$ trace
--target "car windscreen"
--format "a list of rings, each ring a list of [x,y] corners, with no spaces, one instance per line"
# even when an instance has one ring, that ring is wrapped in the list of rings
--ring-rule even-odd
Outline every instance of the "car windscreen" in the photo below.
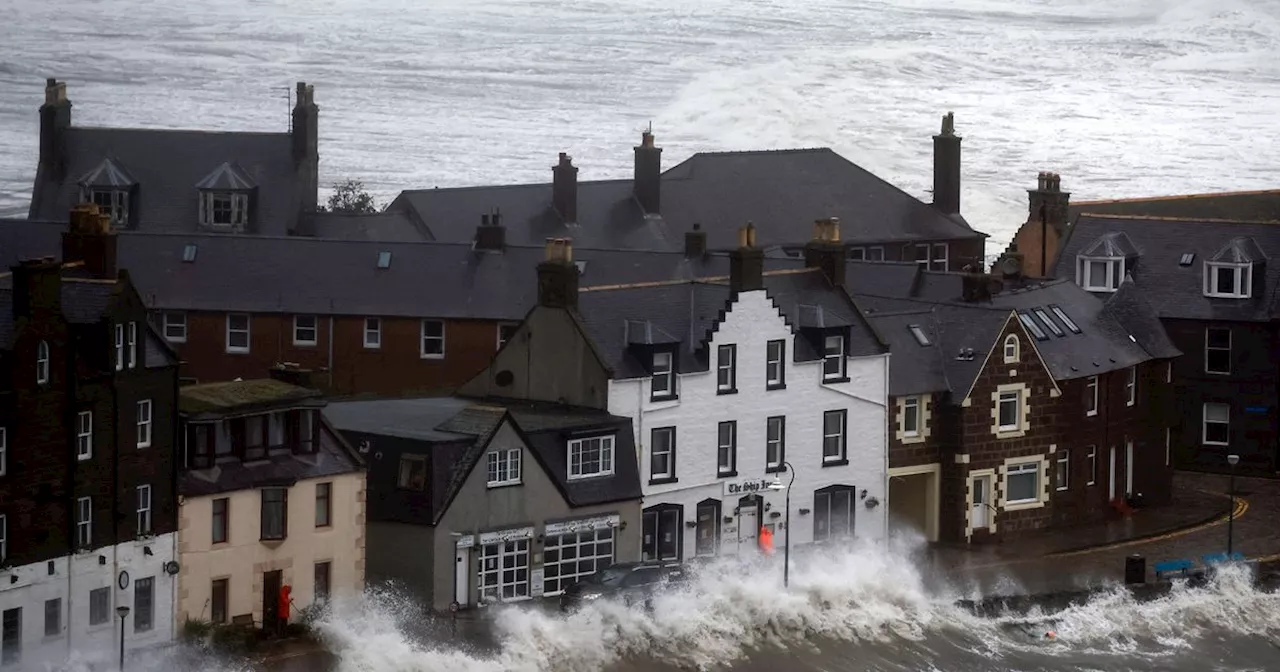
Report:
[[[657,568],[642,568],[632,572],[627,576],[623,585],[629,587],[646,585],[656,583],[662,579],[664,573]]]
[[[589,576],[582,579],[581,583],[593,585],[606,586],[618,586],[626,576],[632,572],[626,568],[615,568],[611,567],[599,571]]]

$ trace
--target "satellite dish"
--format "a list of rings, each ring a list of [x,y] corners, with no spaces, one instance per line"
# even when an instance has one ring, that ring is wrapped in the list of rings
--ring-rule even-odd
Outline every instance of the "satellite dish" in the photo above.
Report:
[[[1021,271],[1021,263],[1019,259],[1014,257],[1005,257],[1002,261],[1002,270],[1005,275],[1018,275]]]

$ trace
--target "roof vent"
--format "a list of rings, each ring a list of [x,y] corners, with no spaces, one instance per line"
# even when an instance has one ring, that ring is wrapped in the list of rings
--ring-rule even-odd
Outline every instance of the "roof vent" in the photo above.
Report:
[[[961,361],[971,361],[974,359],[975,355],[973,348],[961,348],[956,356],[956,360]]]
[[[194,244],[186,244],[183,250],[182,259],[184,263],[191,263],[195,261],[197,254],[197,246]]]

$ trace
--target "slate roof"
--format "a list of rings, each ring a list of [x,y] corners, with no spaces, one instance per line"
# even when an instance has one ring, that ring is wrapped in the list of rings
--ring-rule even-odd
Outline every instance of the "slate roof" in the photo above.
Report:
[[[823,217],[840,217],[845,243],[979,238],[987,235],[973,231],[961,217],[950,217],[826,148],[788,150],[699,153],[663,172],[661,180],[661,215],[645,216],[632,194],[632,180],[578,181],[578,224],[566,226],[552,207],[552,183],[403,191],[389,209],[413,213],[438,241],[469,241],[480,216],[499,210],[511,244],[540,243],[546,236],[574,237],[576,246],[621,249],[676,250],[683,246],[683,236],[696,222],[707,232],[709,249],[728,249],[736,246],[737,229],[750,220],[756,224],[759,245],[802,244],[810,240],[812,222]]]
[[[322,394],[318,391],[293,385],[274,379],[262,379],[240,380],[184,386],[179,391],[179,408],[182,413],[199,420],[272,409],[280,407],[297,407],[311,401],[318,401]]]
[[[706,346],[716,326],[730,305],[730,292],[727,277],[720,276],[688,281],[654,282],[604,287],[583,287],[579,297],[579,313],[603,356],[618,378],[630,378],[648,375],[649,361],[641,361],[632,345],[646,343],[677,343],[678,369],[686,372],[707,370],[709,360]],[[831,286],[818,269],[793,269],[765,272],[765,291],[794,331],[804,327],[848,327],[850,331],[849,355],[856,356],[884,353],[884,346],[852,300],[843,290]],[[808,348],[804,339],[798,339],[794,353],[798,361],[814,360],[819,355]]]
[[[123,231],[118,238],[119,265],[129,271],[147,306],[176,310],[191,310],[490,319],[520,321],[537,300],[536,266],[545,256],[544,246],[508,247],[500,253],[473,250],[471,244],[405,243],[318,240],[306,237],[232,236],[217,234],[159,234]],[[573,250],[581,271],[581,286],[727,275],[727,256],[719,253],[688,260],[680,253],[578,249]],[[0,264],[7,266],[27,258],[61,255],[60,235],[66,224],[0,219]],[[765,265],[795,266],[800,262],[770,259]],[[378,268],[379,255],[390,252],[389,268]],[[194,262],[183,262],[187,246],[193,246]]]
[[[1172,357],[1179,355],[1139,292],[1125,291],[1105,302],[1066,280],[1011,282],[986,302],[963,301],[963,274],[928,271],[907,263],[853,261],[848,264],[847,282],[879,333],[891,343],[890,391],[893,395],[932,391],[967,392],[1010,314],[1023,323],[1023,314],[1035,327],[1023,326],[1055,380],[1068,380],[1124,368],[1153,359]],[[911,324],[921,325],[932,343],[922,347],[908,329]],[[1079,331],[1077,334],[1052,308],[1058,307]],[[963,354],[972,348],[972,360]]]
[[[1074,222],[1080,214],[1115,215],[1204,219],[1222,219],[1246,221],[1271,221],[1280,220],[1280,189],[1257,191],[1228,192],[1095,201],[1085,201],[1070,203],[1068,209],[1068,221]]]
[[[269,235],[284,235],[296,226],[300,188],[289,133],[259,133],[180,130],[71,127],[67,131],[67,165],[64,179],[36,184],[28,218],[35,220],[63,220],[72,206],[80,202],[80,180],[100,173],[101,164],[108,159],[138,185],[138,197],[130,202],[131,218],[139,230],[154,232],[195,232],[199,220],[198,185],[207,178],[257,186],[256,209],[251,225],[254,232]]]
[[[641,492],[633,436],[630,419],[595,410],[540,403],[490,400],[471,400],[454,397],[427,398],[331,403],[324,413],[339,430],[415,439],[431,443],[452,444],[461,439],[470,439],[470,444],[453,469],[435,517],[438,522],[469,475],[480,463],[490,441],[504,422],[510,422],[523,439],[540,467],[545,471],[571,506],[584,506],[640,498]],[[567,442],[573,434],[608,428],[615,433],[614,475],[610,477],[575,480],[568,480]]]
[[[1076,258],[1082,250],[1104,235],[1122,231],[1134,245],[1138,257],[1130,273],[1142,297],[1160,318],[1246,322],[1265,322],[1280,317],[1280,222],[1239,222],[1143,217],[1082,215],[1075,222],[1064,241],[1054,271],[1056,276],[1072,282],[1076,280]],[[1266,257],[1265,264],[1255,261],[1254,275],[1262,280],[1249,299],[1211,298],[1204,296],[1204,262],[1221,254],[1231,259]],[[1186,266],[1180,263],[1185,255],[1194,255]]]
[[[318,212],[304,214],[299,233],[325,239],[344,240],[399,242],[419,242],[433,240],[425,228],[418,225],[410,215],[402,212],[390,211],[366,214]]]

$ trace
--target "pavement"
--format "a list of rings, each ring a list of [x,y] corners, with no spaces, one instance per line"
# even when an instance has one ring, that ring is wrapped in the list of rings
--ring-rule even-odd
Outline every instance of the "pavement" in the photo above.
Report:
[[[1180,472],[1175,475],[1173,501],[1167,505],[1143,509],[1124,519],[1037,534],[988,545],[922,547],[913,558],[924,574],[927,587],[946,589],[968,596],[1043,594],[1090,589],[1123,581],[1126,557],[1137,553],[1147,559],[1147,580],[1154,580],[1154,563],[1181,558],[1198,561],[1203,555],[1226,552],[1230,527],[1232,550],[1262,563],[1280,563],[1280,485],[1280,480],[1237,477],[1234,511],[1226,475]],[[478,609],[458,613],[456,621],[447,614],[423,620],[421,634],[428,639],[488,640],[488,610]],[[281,672],[329,669],[333,657],[309,644],[296,643],[268,653],[259,669]],[[546,608],[547,604],[527,603],[531,608]]]

